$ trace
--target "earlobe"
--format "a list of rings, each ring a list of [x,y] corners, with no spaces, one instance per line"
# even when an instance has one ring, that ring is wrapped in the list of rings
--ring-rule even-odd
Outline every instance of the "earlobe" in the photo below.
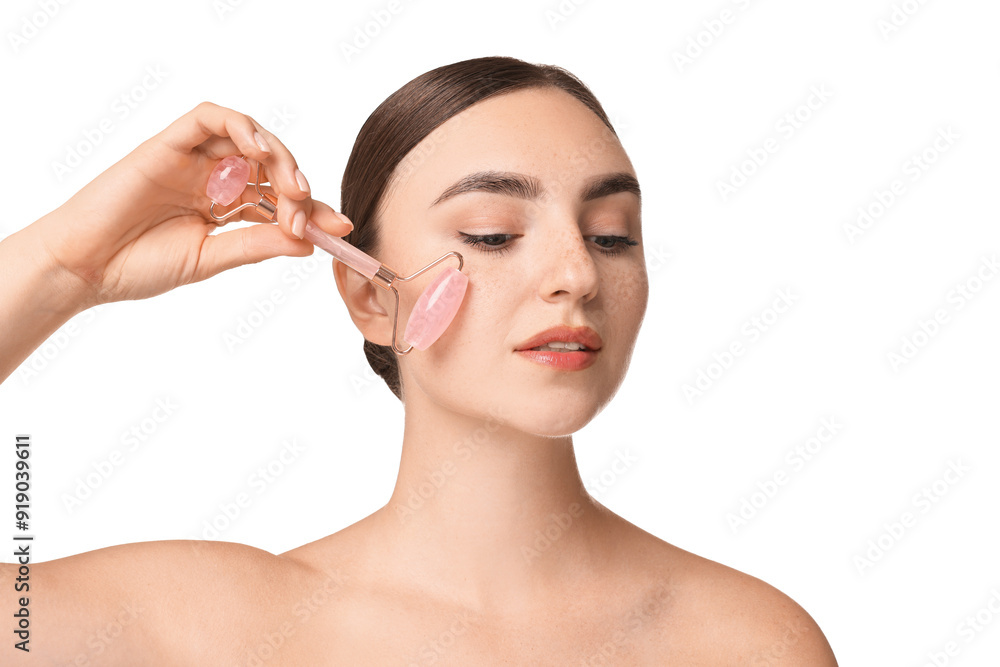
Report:
[[[339,261],[333,260],[333,271],[337,286],[353,321],[366,339],[376,344],[390,346],[392,331],[392,316],[380,299],[386,299],[389,304],[393,296],[378,288],[368,280]]]

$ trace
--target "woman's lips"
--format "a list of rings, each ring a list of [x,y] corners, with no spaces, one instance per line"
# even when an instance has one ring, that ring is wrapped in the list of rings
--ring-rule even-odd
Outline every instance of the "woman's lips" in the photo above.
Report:
[[[575,342],[585,347],[589,350],[599,350],[603,345],[603,341],[596,331],[587,326],[573,327],[565,325],[559,325],[542,332],[527,341],[523,342],[516,350],[520,351],[527,350],[545,345],[554,342]]]
[[[581,350],[560,352],[531,350],[516,350],[517,355],[522,355],[529,360],[559,370],[571,371],[582,370],[592,365],[596,360],[599,350]]]

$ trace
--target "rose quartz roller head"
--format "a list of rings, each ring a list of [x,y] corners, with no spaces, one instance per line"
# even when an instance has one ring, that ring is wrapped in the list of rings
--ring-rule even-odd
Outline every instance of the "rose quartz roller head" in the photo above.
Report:
[[[464,261],[462,255],[454,251],[447,253],[411,275],[402,277],[378,261],[339,238],[323,231],[310,222],[306,224],[304,237],[378,286],[393,292],[395,299],[391,348],[398,354],[408,354],[412,349],[425,350],[440,337],[451,323],[463,300],[469,278],[461,272]],[[210,216],[220,223],[243,209],[251,206],[272,222],[277,216],[277,198],[260,190],[261,169],[258,167],[255,187],[260,200],[256,203],[245,203],[220,217],[214,210],[216,204],[225,206],[236,200],[244,190],[251,170],[249,165],[243,157],[229,156],[218,164],[209,177],[206,193],[211,200]],[[403,338],[411,346],[402,351],[396,344],[399,298],[394,282],[413,279],[451,256],[458,258],[458,268],[448,268],[430,283],[418,299],[411,313]]]

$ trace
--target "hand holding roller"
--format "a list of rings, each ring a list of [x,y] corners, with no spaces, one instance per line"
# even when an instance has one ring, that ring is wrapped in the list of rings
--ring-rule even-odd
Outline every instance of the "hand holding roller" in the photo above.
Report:
[[[304,237],[384,290],[391,290],[395,298],[391,347],[398,354],[405,355],[414,349],[425,350],[439,338],[451,323],[463,300],[469,278],[461,272],[464,261],[461,254],[454,251],[447,253],[409,276],[402,277],[375,259],[339,238],[325,232],[309,222],[305,227]],[[212,201],[210,215],[216,222],[222,222],[248,207],[255,207],[260,214],[272,222],[277,216],[277,198],[260,189],[262,165],[258,164],[257,175],[254,185],[260,201],[246,203],[220,216],[215,213],[215,205],[227,206],[237,199],[247,186],[251,169],[249,163],[242,157],[230,156],[221,160],[209,177],[206,194]],[[399,303],[399,296],[394,283],[413,279],[451,256],[458,258],[458,268],[448,268],[430,283],[418,299],[411,313],[403,338],[411,346],[404,350],[397,347],[396,343]]]

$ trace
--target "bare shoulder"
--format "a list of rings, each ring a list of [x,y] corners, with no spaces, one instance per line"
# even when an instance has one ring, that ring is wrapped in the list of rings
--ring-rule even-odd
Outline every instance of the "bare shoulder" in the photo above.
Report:
[[[99,658],[100,664],[135,664],[137,659],[161,660],[168,655],[181,665],[185,656],[210,655],[238,649],[242,639],[234,629],[241,627],[263,632],[273,624],[262,601],[273,600],[298,582],[311,582],[315,574],[300,564],[253,547],[234,543],[187,540],[171,540],[112,546],[46,562],[31,565],[27,593],[31,610],[31,656],[56,664],[91,664]],[[0,565],[0,586],[17,576],[16,565]]]
[[[755,577],[667,544],[671,551],[669,558],[670,579],[675,592],[675,614],[669,622],[673,631],[681,630],[688,639],[686,652],[699,663],[759,666],[797,666],[836,667],[837,663],[830,644],[814,619],[794,600],[773,586]]]

